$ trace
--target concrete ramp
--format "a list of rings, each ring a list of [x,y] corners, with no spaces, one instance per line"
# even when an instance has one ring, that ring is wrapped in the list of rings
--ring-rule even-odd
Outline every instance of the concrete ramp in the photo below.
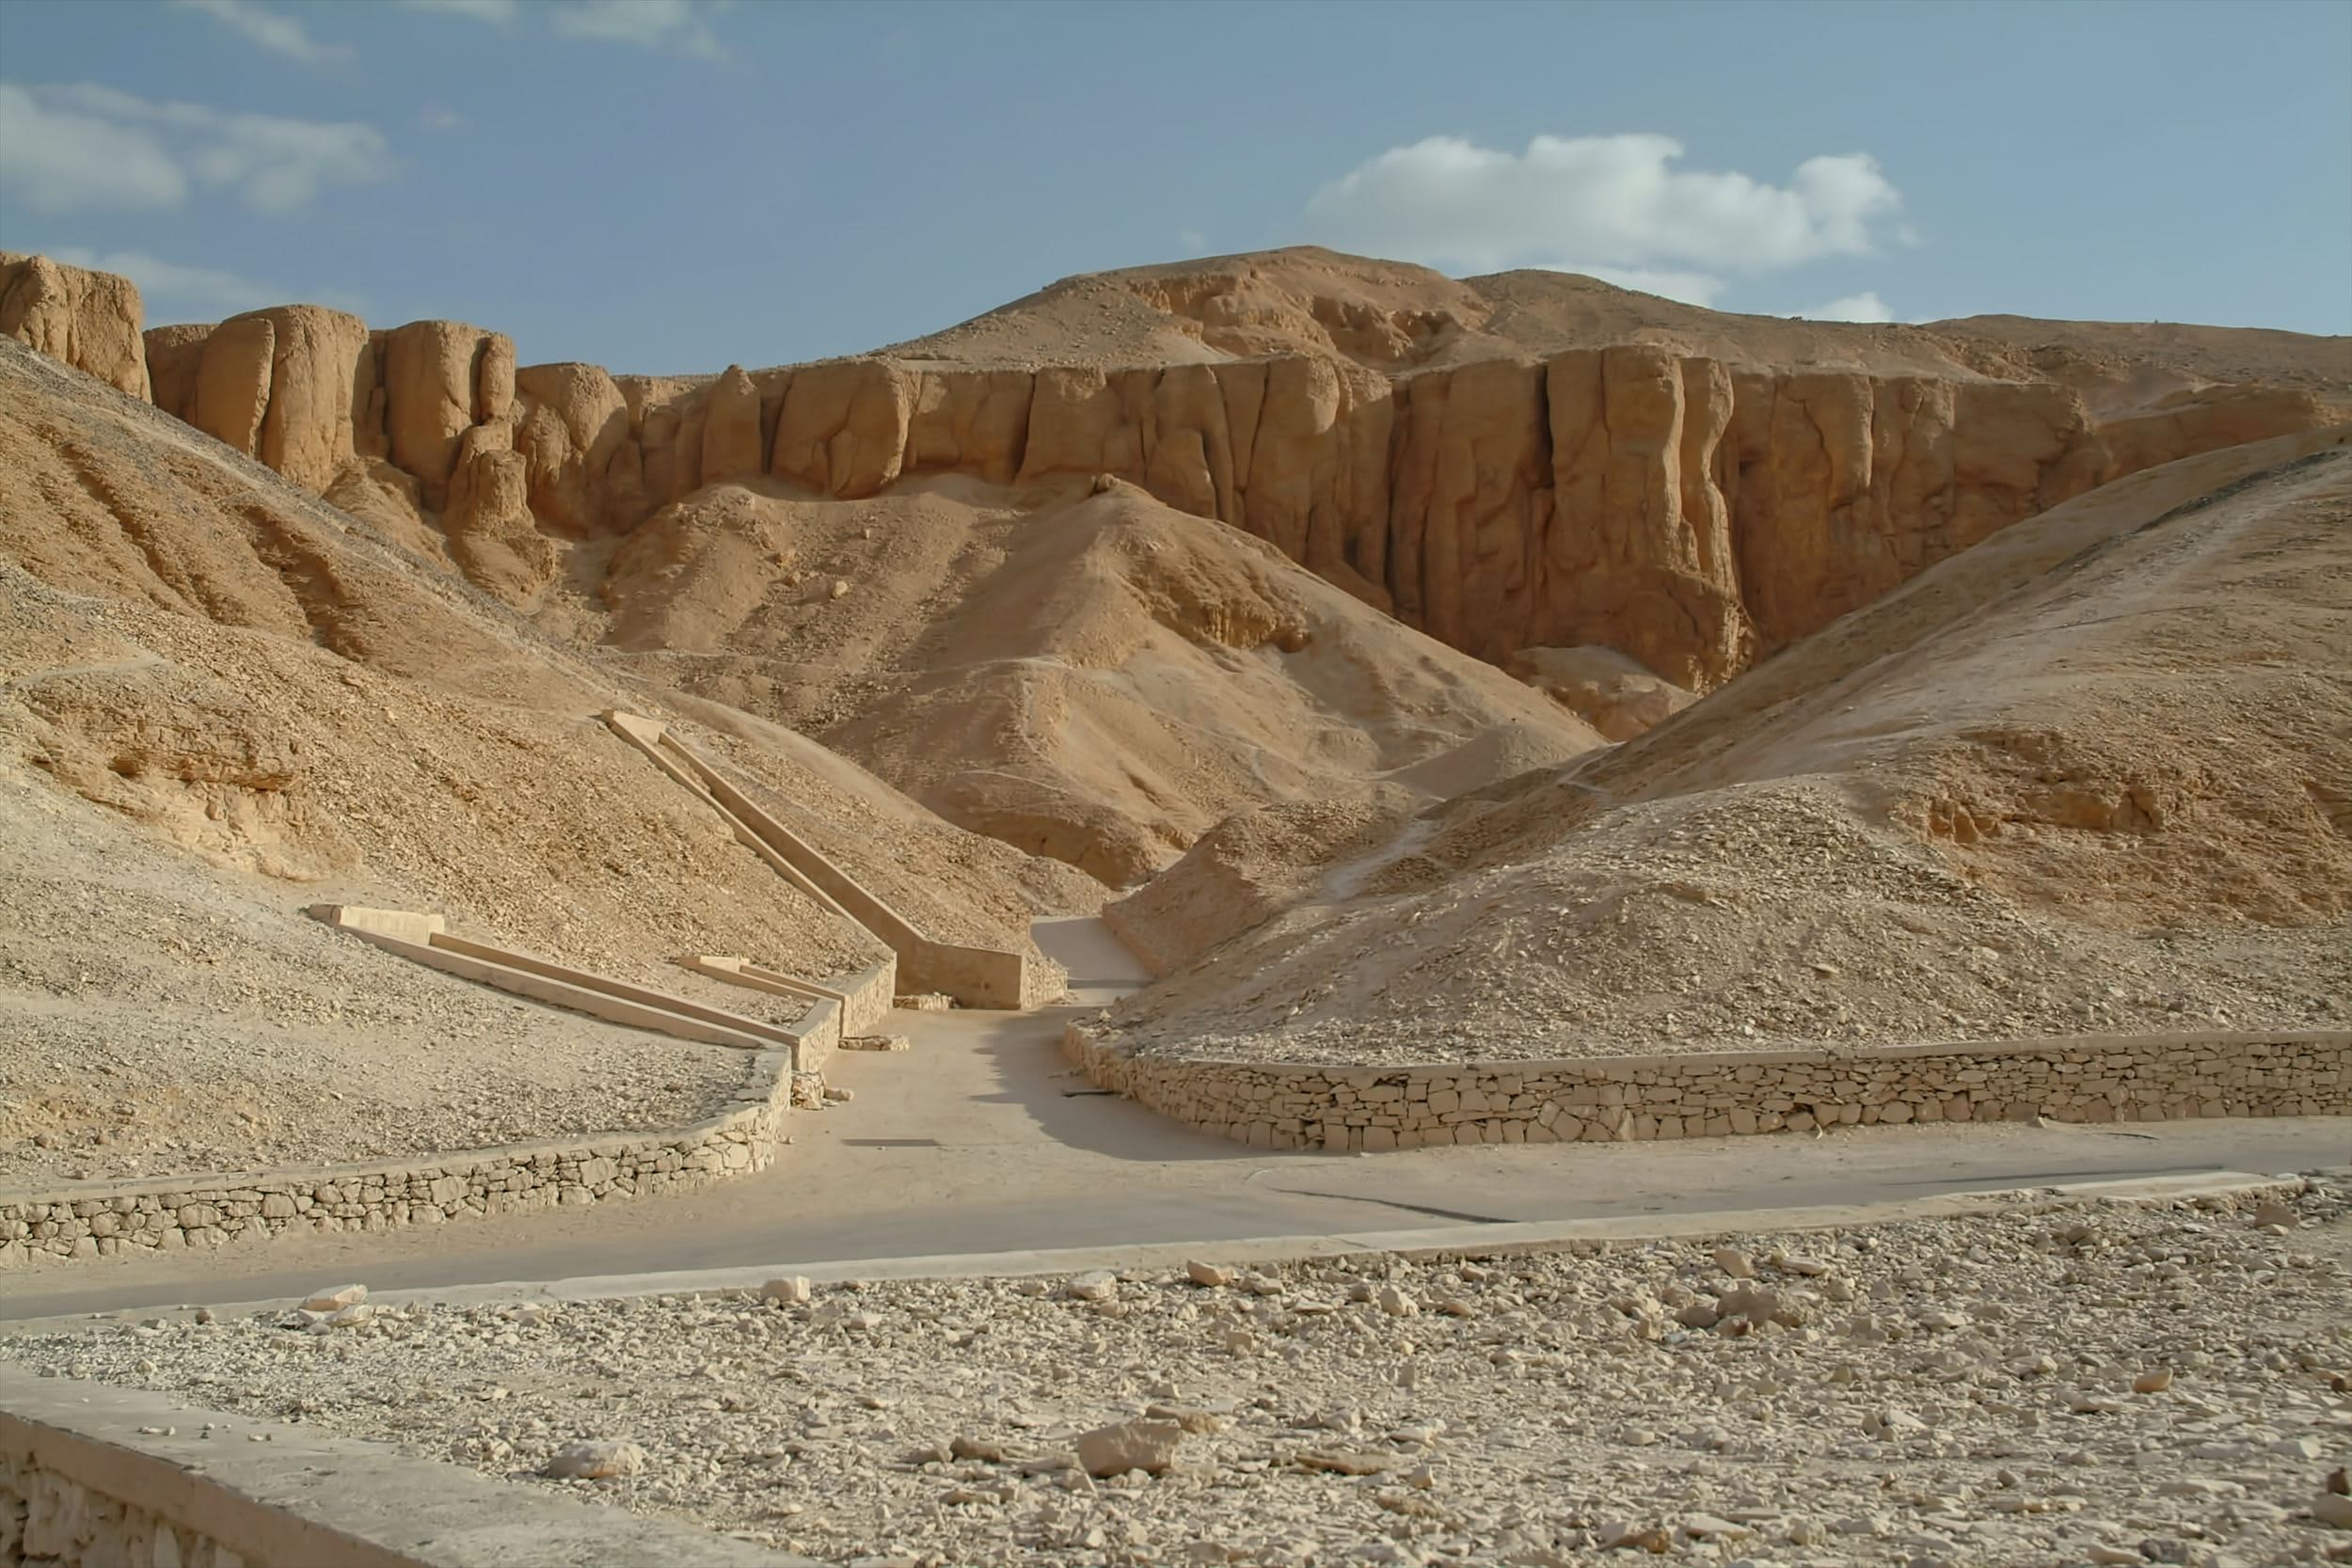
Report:
[[[817,1007],[799,1025],[784,1026],[729,1012],[664,991],[567,966],[537,955],[498,947],[449,934],[443,915],[324,903],[308,911],[313,917],[412,961],[534,1000],[614,1022],[686,1039],[752,1051],[790,1050],[795,1070],[814,1071],[838,1037],[839,1010]]]
[[[898,983],[910,991],[937,991],[968,1007],[1015,1010],[1045,1006],[1058,999],[1059,989],[1053,977],[1021,953],[934,941],[783,823],[763,810],[707,760],[656,721],[618,710],[602,715],[609,728],[642,752],[663,771],[726,818],[738,838],[797,888],[883,942],[898,958]]]

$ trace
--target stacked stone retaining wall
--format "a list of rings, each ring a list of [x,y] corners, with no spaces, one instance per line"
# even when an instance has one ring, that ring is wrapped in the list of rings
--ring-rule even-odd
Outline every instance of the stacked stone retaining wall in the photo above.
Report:
[[[1821,1126],[2032,1118],[2096,1122],[2352,1113],[2352,1031],[2089,1037],[1985,1043],[1435,1064],[1394,1069],[1138,1056],[1102,1045],[1074,1022],[1065,1032],[1065,1052],[1096,1085],[1121,1093],[1170,1117],[1256,1147],[1375,1151],[1445,1144],[1620,1141],[1804,1131]]]
[[[761,1169],[771,1163],[784,1118],[796,1101],[815,1094],[814,1082],[795,1075],[788,1049],[757,1053],[748,1083],[729,1109],[685,1129],[612,1134],[421,1156],[410,1160],[264,1172],[75,1183],[38,1192],[0,1192],[0,1267],[260,1241],[293,1230],[376,1231],[444,1224],[471,1216],[593,1204],[701,1185]]]

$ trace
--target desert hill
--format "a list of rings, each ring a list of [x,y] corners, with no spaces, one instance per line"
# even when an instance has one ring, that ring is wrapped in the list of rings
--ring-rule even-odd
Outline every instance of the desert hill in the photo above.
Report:
[[[1338,1061],[1560,1055],[1845,1038],[1902,1041],[2255,1025],[2342,1026],[2352,993],[2352,437],[2339,430],[2188,458],[2115,483],[2001,534],[1802,642],[1626,745],[1467,796],[1401,823],[1322,822],[1277,810],[1224,828],[1111,914],[1191,966],[1120,1008],[1116,1037],[1145,1050]]]
[[[135,334],[135,291],[34,257],[0,261],[0,326],[136,392],[359,518],[418,558],[524,611],[551,638],[817,732],[938,810],[1124,884],[1170,859],[1228,810],[1295,798],[1295,780],[1333,764],[1313,737],[1363,713],[1312,682],[1250,697],[1252,721],[1206,739],[1113,678],[1045,673],[1089,662],[1032,615],[1025,642],[961,609],[992,559],[1016,582],[1068,558],[1066,518],[1136,519],[1154,504],[1248,534],[1368,607],[1483,662],[1529,674],[1579,705],[1536,750],[1551,756],[1708,689],[1985,537],[2118,477],[2196,452],[2325,426],[2352,409],[2352,348],[2288,334],[2014,323],[1865,327],[1713,313],[1564,275],[1527,272],[1457,280],[1421,268],[1297,248],[1069,278],[969,323],[860,358],[684,379],[614,375],[589,364],[522,366],[496,331],[441,321],[384,329],[310,305]],[[1443,679],[1488,692],[1462,720],[1340,763],[1343,793],[1364,800],[1387,772],[1474,739],[1512,700],[1458,664]],[[1143,763],[1130,772],[1022,737],[1076,690],[1101,742]],[[1211,638],[1137,651],[1186,691],[1229,654]],[[1582,702],[1583,683],[1543,673],[1601,665],[1658,700]],[[997,717],[955,727],[952,754],[904,739],[946,703]],[[1140,628],[1155,591],[1131,586]]]
[[[623,650],[607,660],[657,683],[778,721],[861,760],[956,824],[1075,865],[1115,888],[1140,883],[1230,812],[1266,801],[1362,800],[1384,790],[1422,802],[1588,751],[1601,736],[1564,708],[1500,671],[1398,626],[1256,541],[1117,483],[1017,511],[963,481],[941,481],[855,503],[792,497],[769,482],[711,487],[651,518],[616,549],[601,588],[601,641]]]
[[[696,980],[669,962],[682,951],[740,952],[819,978],[866,967],[884,955],[876,942],[777,878],[702,807],[595,720],[609,705],[667,712],[660,701],[550,643],[513,613],[251,461],[87,375],[0,341],[0,875],[9,916],[0,928],[0,1168],[117,1171],[137,1159],[197,1169],[493,1143],[552,1132],[688,1122],[737,1090],[741,1055],[549,1013],[361,946],[299,915],[318,900],[445,911],[461,930],[744,1010],[747,993]],[[1032,914],[1089,909],[1100,890],[1074,871],[956,830],[838,757],[707,707],[726,728],[688,727],[748,775],[772,809],[943,939],[1022,944]]]

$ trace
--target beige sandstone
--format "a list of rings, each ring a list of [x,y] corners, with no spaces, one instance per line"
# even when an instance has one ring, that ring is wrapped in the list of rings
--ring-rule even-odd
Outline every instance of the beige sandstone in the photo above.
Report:
[[[131,396],[148,398],[150,383],[141,334],[142,305],[137,290],[126,277],[61,264],[42,256],[0,251],[0,333],[93,375]]]
[[[204,340],[198,360],[186,418],[196,427],[238,451],[252,453],[260,450],[264,419],[270,404],[276,328],[266,316],[248,316],[223,323]]]
[[[419,479],[425,504],[438,511],[458,458],[460,436],[472,426],[502,415],[514,398],[514,356],[511,342],[477,328],[448,321],[422,321],[406,325],[389,333],[383,359],[383,381],[387,393],[386,430],[391,461]]]
[[[1115,476],[1180,509],[1242,528],[1373,605],[1493,663],[1527,647],[1610,646],[1683,689],[1704,690],[1992,532],[2122,475],[2197,451],[2322,426],[2352,406],[2352,371],[2289,335],[2181,328],[2182,339],[2134,340],[2097,324],[2056,324],[2061,344],[2020,350],[2023,327],[1860,328],[1714,316],[1553,274],[1452,281],[1419,269],[1296,249],[1070,280],[970,324],[880,356],[697,380],[618,377],[583,364],[514,368],[511,342],[457,322],[418,322],[369,339],[351,318],[299,306],[255,313],[205,345],[156,338],[158,403],[324,494],[351,456],[386,456],[413,478],[423,512],[441,513],[453,489],[499,495],[436,527],[503,546],[453,550],[461,569],[511,602],[534,601],[566,546],[526,537],[533,525],[565,541],[627,531],[704,485],[767,473],[837,499],[867,499],[910,476],[959,474],[998,486]],[[532,525],[507,507],[504,474],[456,475],[468,429],[513,423]],[[56,322],[135,310],[135,297],[20,261]],[[2254,384],[2276,362],[2287,385]]]
[[[214,323],[172,325],[149,328],[141,336],[150,376],[151,401],[160,408],[194,422],[189,411],[193,409],[196,382],[205,342],[216,328]]]
[[[699,456],[699,483],[709,484],[757,474],[763,469],[760,398],[758,388],[740,366],[731,366],[709,389]]]

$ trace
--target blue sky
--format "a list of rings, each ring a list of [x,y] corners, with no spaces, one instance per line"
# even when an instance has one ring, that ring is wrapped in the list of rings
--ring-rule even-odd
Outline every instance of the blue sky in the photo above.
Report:
[[[1511,5],[783,4],[776,0],[0,0],[0,244],[130,270],[148,293],[150,321],[199,320],[294,298],[342,305],[380,325],[446,315],[511,333],[525,361],[586,358],[624,371],[682,373],[853,352],[944,326],[1072,273],[1312,241],[1466,271],[1567,265],[1737,310],[1924,319],[1988,311],[2352,331],[2352,6],[2334,0],[2265,4]]]

